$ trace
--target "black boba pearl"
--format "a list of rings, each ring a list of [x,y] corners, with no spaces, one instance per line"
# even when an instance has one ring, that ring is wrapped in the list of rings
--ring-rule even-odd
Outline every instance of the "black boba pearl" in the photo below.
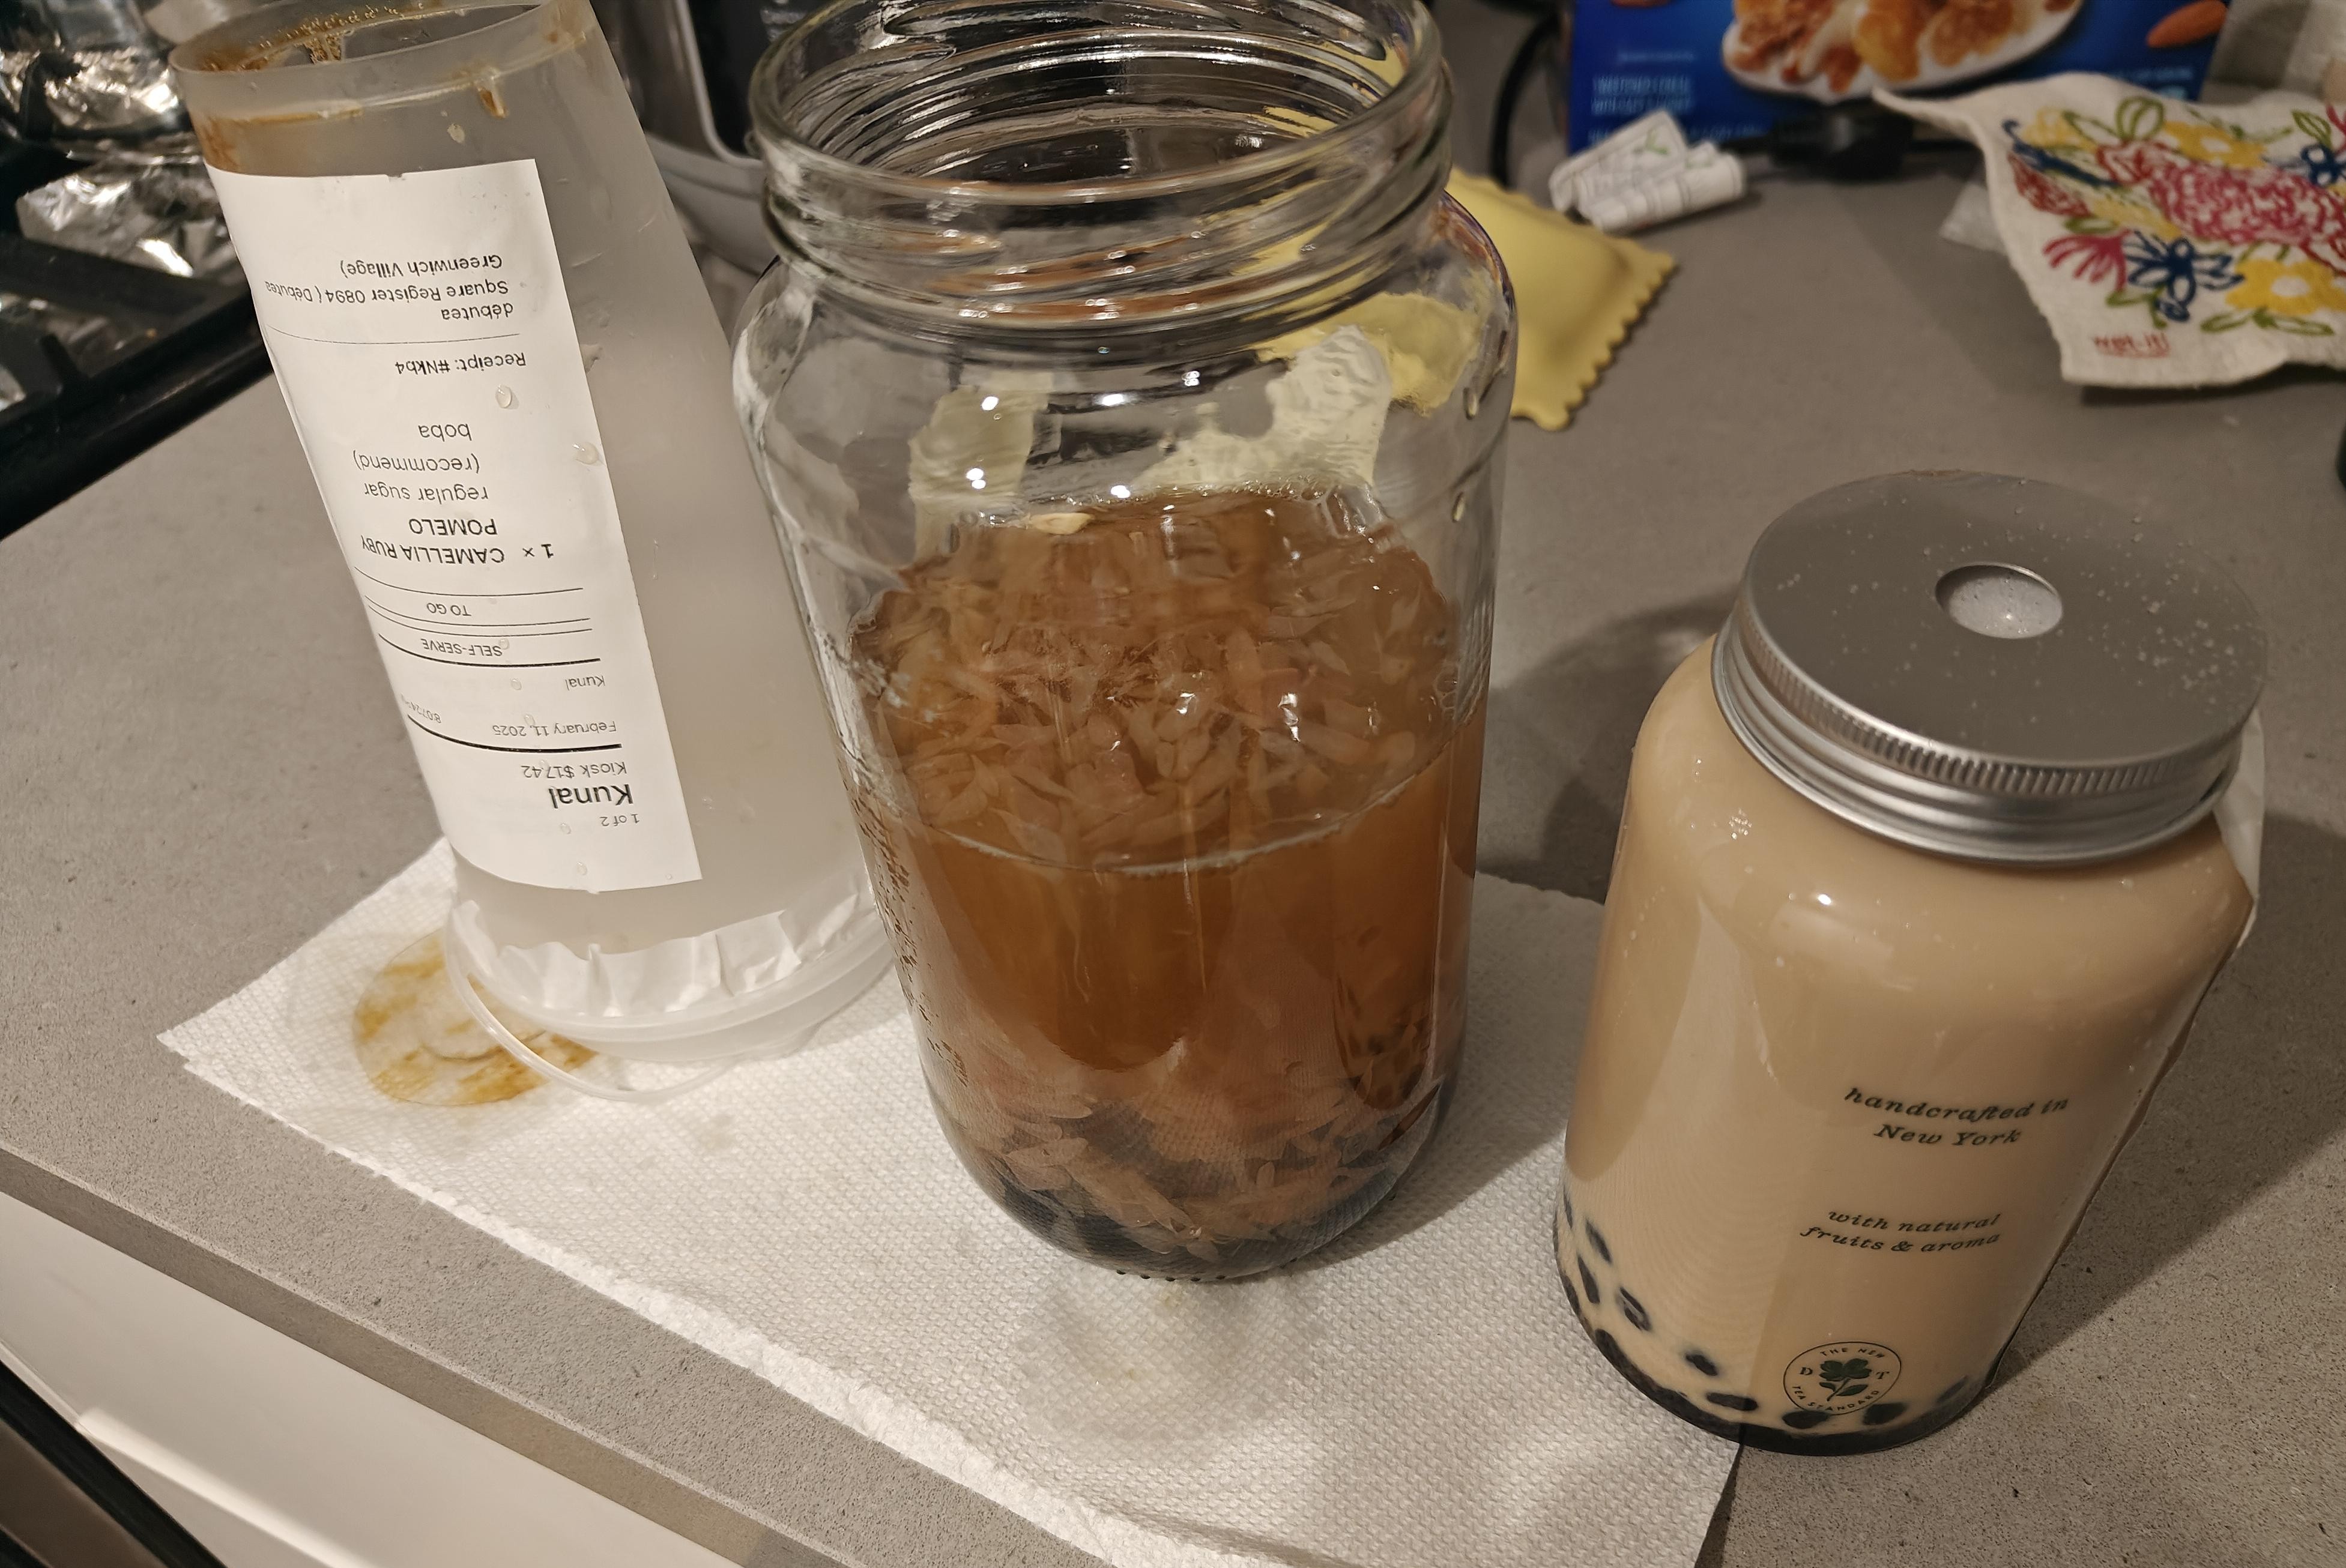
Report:
[[[1759,1401],[1744,1395],[1719,1392],[1708,1392],[1704,1396],[1707,1401],[1722,1408],[1740,1411],[1751,1411],[1759,1409]]]
[[[1004,1207],[1032,1228],[1047,1233],[1061,1212],[1057,1207],[1040,1196],[1013,1182],[1005,1182],[1000,1199]]]
[[[1617,1288],[1616,1299],[1625,1318],[1638,1330],[1650,1332],[1652,1325],[1650,1316],[1638,1299],[1625,1288]]]
[[[1568,1275],[1562,1281],[1569,1301],[1576,1314],[1581,1310],[1581,1302],[1579,1293]]]
[[[1617,1343],[1608,1331],[1601,1329],[1592,1330],[1592,1339],[1607,1359],[1623,1366],[1629,1365],[1619,1349]]]
[[[1601,1301],[1601,1295],[1598,1285],[1592,1271],[1585,1259],[1576,1256],[1576,1259],[1579,1271],[1580,1278],[1590,1306],[1594,1307]]]
[[[1074,1217],[1074,1226],[1078,1238],[1085,1247],[1096,1254],[1110,1256],[1130,1255],[1137,1250],[1125,1228],[1116,1221],[1104,1215],[1078,1214]]]
[[[1903,1402],[1889,1401],[1875,1404],[1865,1410],[1862,1419],[1863,1424],[1870,1426],[1884,1425],[1895,1420],[1905,1412],[1907,1407]]]
[[[1690,1351],[1686,1353],[1683,1359],[1688,1365],[1704,1376],[1714,1377],[1719,1375],[1719,1368],[1708,1356],[1698,1351]]]
[[[1566,1225],[1566,1228],[1569,1229],[1576,1225],[1576,1217],[1573,1204],[1566,1191],[1559,1189],[1559,1198]]]
[[[1943,1405],[1955,1398],[1968,1387],[1969,1380],[1967,1376],[1958,1380],[1941,1393],[1933,1401],[1934,1406]]]
[[[1784,1413],[1781,1419],[1782,1424],[1796,1431],[1805,1431],[1822,1424],[1831,1419],[1831,1412],[1808,1410],[1794,1410]]]
[[[1604,1261],[1609,1265],[1614,1261],[1608,1245],[1592,1222],[1585,1227],[1587,1238]]]

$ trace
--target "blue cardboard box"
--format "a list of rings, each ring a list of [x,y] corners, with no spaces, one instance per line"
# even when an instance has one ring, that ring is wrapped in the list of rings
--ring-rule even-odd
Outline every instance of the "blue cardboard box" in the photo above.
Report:
[[[2168,96],[2197,97],[2225,13],[2220,0],[1579,0],[1572,22],[1567,127],[1569,146],[1576,151],[1655,108],[1670,110],[1693,139],[1726,140],[1760,133],[1775,123],[1828,104],[1865,98],[1878,87],[1903,93],[1958,92],[2020,77],[2086,70],[2116,76]]]

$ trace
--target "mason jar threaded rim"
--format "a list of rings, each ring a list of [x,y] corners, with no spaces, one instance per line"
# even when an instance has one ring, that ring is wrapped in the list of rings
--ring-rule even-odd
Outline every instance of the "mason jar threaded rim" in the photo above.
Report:
[[[1212,172],[1107,180],[1052,182],[964,181],[901,173],[835,155],[779,123],[794,90],[778,80],[793,66],[791,52],[826,25],[860,12],[876,12],[888,21],[924,11],[969,10],[954,0],[831,0],[779,38],[753,69],[750,88],[753,120],[752,149],[773,173],[780,159],[798,160],[842,178],[909,196],[970,197],[1012,205],[1050,207],[1099,200],[1128,200],[1190,189],[1238,171],[1229,163]],[[1422,0],[1391,0],[1392,9],[1411,20],[1401,75],[1359,114],[1246,155],[1240,161],[1249,174],[1287,167],[1322,155],[1328,147],[1370,136],[1438,87],[1444,72],[1437,26]],[[1314,0],[1273,0],[1282,6],[1367,24],[1359,14]]]
[[[1783,513],[1754,544],[1735,605],[1712,652],[1713,689],[1727,722],[1757,759],[1793,789],[1856,826],[1892,841],[1963,860],[2029,866],[2083,865],[2137,853],[2187,832],[2211,811],[2239,769],[2244,734],[2260,698],[2268,649],[2253,605],[2216,562],[2128,509],[2054,484],[1994,474],[1933,471],[1878,476],[1821,492]],[[2030,580],[2058,607],[2043,625],[1991,631],[1966,624],[1945,601],[1947,582],[1983,568]]]
[[[1439,199],[1447,172],[1448,83],[1433,21],[1418,0],[1366,0],[1359,10],[1318,0],[1264,0],[1213,12],[1150,0],[834,0],[770,48],[751,79],[754,144],[767,168],[766,225],[781,253],[814,263],[840,295],[942,322],[994,323],[1038,340],[1110,325],[1244,319],[1260,327],[1309,300],[1330,311],[1366,290]]]

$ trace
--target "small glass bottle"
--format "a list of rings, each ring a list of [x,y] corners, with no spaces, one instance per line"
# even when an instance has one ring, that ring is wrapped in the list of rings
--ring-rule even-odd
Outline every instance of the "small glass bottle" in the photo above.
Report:
[[[831,5],[766,56],[752,92],[780,262],[755,293],[737,357],[737,394],[797,576],[942,1124],[969,1170],[1023,1224],[1078,1255],[1156,1276],[1228,1277],[1275,1267],[1328,1240],[1389,1191],[1436,1125],[1460,1046],[1495,530],[1496,455],[1507,421],[1514,313],[1490,241],[1446,195],[1448,87],[1432,24],[1414,0],[1200,8],[1174,0],[1052,5],[1001,0],[912,11],[875,0]]]
[[[2265,647],[2251,605],[2217,566],[2115,508],[2061,488],[2006,478],[1940,473],[1869,479],[1795,506],[1760,538],[1728,626],[1670,677],[1638,736],[1569,1132],[1556,1235],[1567,1292],[1596,1343],[1637,1387],[1688,1420],[1768,1449],[1845,1453],[1912,1441],[1950,1421],[1975,1400],[2251,917],[2261,762],[2252,726]]]

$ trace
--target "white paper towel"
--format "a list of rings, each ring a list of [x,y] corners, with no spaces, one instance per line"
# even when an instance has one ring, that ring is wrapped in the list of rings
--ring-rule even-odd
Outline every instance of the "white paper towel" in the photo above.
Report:
[[[1549,1231],[1564,1120],[1598,927],[1599,906],[1484,877],[1477,881],[1469,1044],[1450,1119],[1389,1202],[1318,1256],[1250,1281],[1201,1286],[1128,1278],[1058,1254],[997,1211],[959,1166],[933,1122],[898,987],[885,979],[794,1056],[743,1066],[714,1087],[656,1107],[613,1105],[547,1087],[503,1104],[452,1111],[391,1103],[369,1086],[349,1047],[351,1008],[379,965],[444,917],[453,891],[445,846],[430,852],[247,989],[162,1037],[198,1075],[506,1242],[1120,1568],[1650,1568],[1695,1557],[1736,1451],[1659,1411],[1619,1380],[1575,1325],[1556,1275]]]

